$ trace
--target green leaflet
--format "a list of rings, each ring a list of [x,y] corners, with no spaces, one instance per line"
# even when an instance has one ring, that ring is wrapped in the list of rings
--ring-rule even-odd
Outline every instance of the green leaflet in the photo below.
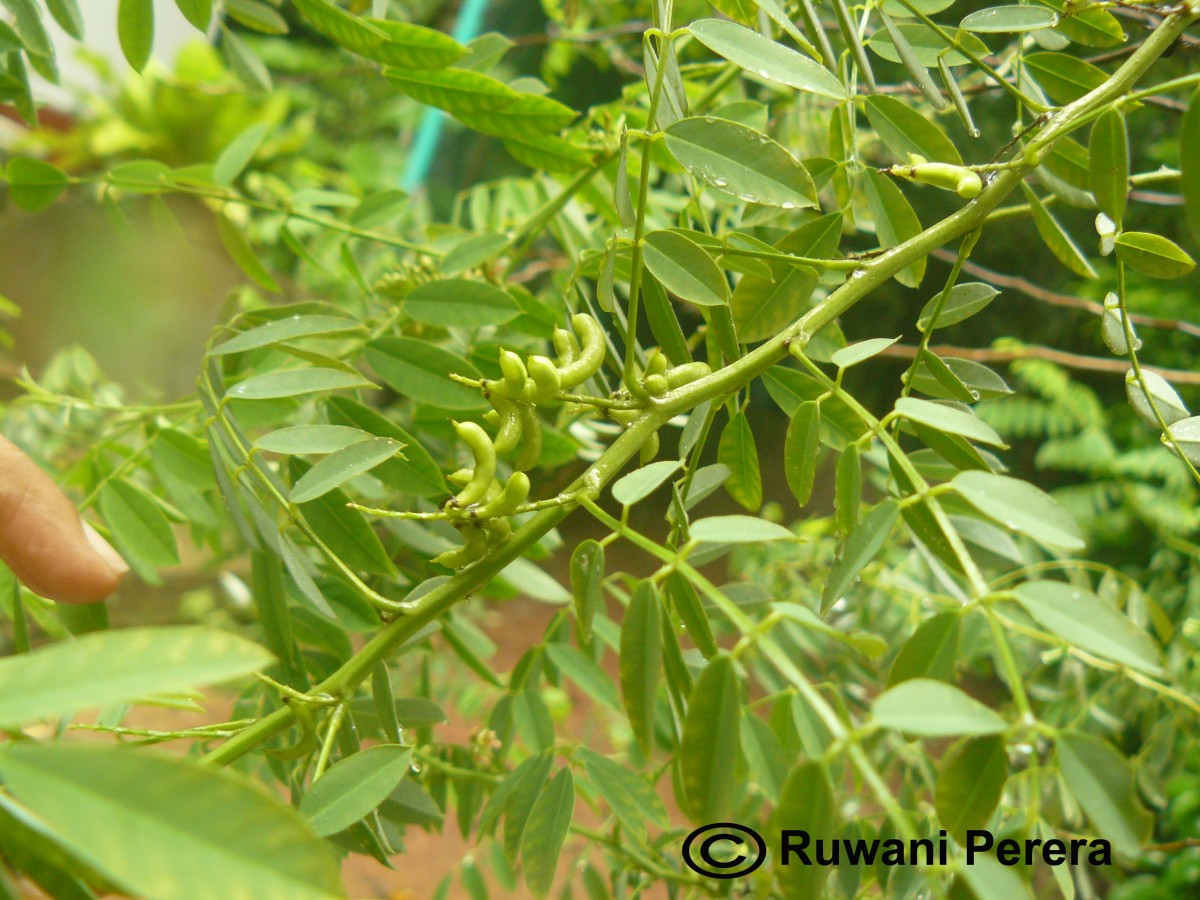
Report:
[[[810,500],[815,480],[816,468],[819,460],[821,416],[819,404],[813,400],[801,403],[791,418],[784,442],[784,470],[788,485],[800,506],[805,506]]]
[[[26,654],[0,659],[0,723],[15,726],[155,694],[163,694],[222,682],[259,670],[269,664],[272,657],[263,648],[237,635],[196,625],[104,631],[80,637],[71,642],[48,645]]]
[[[153,43],[155,26],[153,0],[119,0],[117,24],[119,42],[125,58],[136,71],[141,72],[149,60]]]
[[[718,461],[729,468],[730,474],[725,483],[725,488],[733,499],[752,512],[758,510],[762,503],[762,483],[759,462],[759,456],[752,429],[744,412],[740,411],[730,419],[722,433],[718,446]]]
[[[419,402],[450,410],[467,410],[483,408],[486,404],[478,390],[458,383],[447,377],[451,372],[475,379],[482,377],[477,369],[465,359],[432,343],[405,337],[377,339],[368,344],[364,353],[366,360],[386,384],[402,395]]]
[[[1181,174],[1180,189],[1184,199],[1184,212],[1194,241],[1200,244],[1200,159],[1197,154],[1183,148],[1200,147],[1200,87],[1192,95],[1179,129],[1180,163]]]
[[[993,711],[957,688],[939,681],[917,678],[909,680],[889,689],[877,698],[872,705],[872,716],[877,723],[885,727],[924,737],[935,737],[994,734],[1007,729],[1007,723]]]
[[[243,332],[213,348],[209,354],[214,356],[244,352],[302,338],[324,337],[365,330],[364,326],[356,320],[328,315],[296,315],[272,321]]]
[[[1084,650],[1133,668],[1158,675],[1162,674],[1158,650],[1151,638],[1120,611],[1090,591],[1057,581],[1040,580],[1022,583],[1014,591],[1016,600],[1035,621],[1067,642]]]
[[[573,817],[575,794],[574,782],[570,769],[562,768],[550,781],[538,797],[530,813],[521,844],[521,852],[526,884],[536,897],[547,896],[554,879],[560,853]]]
[[[771,278],[763,278],[749,273],[740,279],[732,294],[730,305],[739,340],[750,344],[770,338],[792,322],[806,307],[818,282],[818,273],[813,268],[783,264],[772,261],[770,265]],[[812,258],[829,258],[835,256],[842,233],[843,217],[838,213],[832,213],[800,226],[778,241],[775,247],[778,252]]]
[[[292,809],[238,773],[153,752],[135,752],[119,747],[75,744],[45,745],[31,744],[10,748],[0,761],[6,788],[52,830],[60,843],[133,894],[175,900],[204,900],[230,897],[231,884],[245,897],[287,897],[299,900],[329,900],[345,896],[340,885],[336,858]]]
[[[5,173],[13,201],[24,210],[31,212],[39,212],[50,207],[69,185],[69,179],[66,173],[54,165],[38,159],[27,157],[15,157],[8,162]]]
[[[1144,808],[1139,800],[1135,777],[1128,760],[1108,742],[1091,734],[1073,730],[1060,733],[1056,741],[1059,769],[1066,784],[1096,830],[1113,843],[1118,852],[1136,857],[1151,834],[1153,818]]]
[[[701,19],[691,24],[689,28],[694,37],[711,50],[753,74],[778,84],[838,100],[846,99],[846,91],[839,79],[822,65],[737,23],[718,19]]]
[[[509,293],[488,283],[458,278],[428,282],[414,289],[404,299],[402,308],[407,316],[419,322],[443,327],[476,328],[502,324],[516,318],[520,313],[519,306]]]
[[[709,660],[693,687],[688,705],[679,757],[681,780],[690,818],[697,823],[717,822],[726,819],[733,801],[736,785],[735,767],[729,762],[738,758],[740,743],[740,721],[742,714],[741,685],[731,657],[722,653]]]
[[[935,795],[935,804],[941,824],[958,840],[964,840],[966,830],[985,828],[1000,800],[1009,772],[1008,760],[1003,738],[996,735],[964,738],[952,746],[943,757],[938,770]]]
[[[1181,277],[1190,273],[1195,266],[1195,261],[1172,241],[1159,235],[1142,232],[1124,232],[1116,238],[1116,250],[1118,259],[1127,265],[1151,277],[1169,279]]]
[[[1049,496],[1033,485],[1021,480],[988,472],[969,471],[958,474],[952,482],[957,492],[976,509],[1010,529],[1024,534],[1050,547],[1065,551],[1081,550],[1084,546],[1074,519]]]
[[[213,4],[213,0],[174,0],[177,8],[192,26],[201,31],[206,31],[211,20]]]
[[[1109,75],[1098,67],[1074,56],[1055,52],[1036,52],[1028,55],[1023,63],[1049,97],[1058,104],[1066,104],[1072,102],[1105,83]]]
[[[693,117],[676,122],[666,130],[666,146],[681,165],[705,183],[749,202],[791,209],[817,206],[816,189],[808,172],[786,149],[762,133],[743,125],[715,117]]]
[[[868,168],[863,174],[863,187],[866,194],[868,206],[875,223],[875,229],[881,247],[888,248],[895,246],[921,233],[921,224],[912,208],[898,187],[888,177]],[[894,276],[898,282],[909,287],[918,287],[923,277],[926,264],[926,257],[922,257]]]
[[[724,274],[708,254],[699,245],[680,234],[669,231],[656,231],[646,236],[643,250],[646,267],[665,288],[683,299],[701,306],[720,306],[729,304],[730,290]]]
[[[392,744],[381,744],[355,753],[332,765],[301,799],[298,809],[318,835],[327,836],[347,828],[367,815],[389,796],[408,772],[411,762],[412,749]]]
[[[1057,259],[1065,266],[1079,276],[1093,279],[1098,277],[1095,270],[1074,241],[1050,212],[1042,201],[1026,184],[1022,183],[1021,187],[1030,206],[1035,225],[1041,238]]]
[[[1123,220],[1129,184],[1129,144],[1124,115],[1119,110],[1110,109],[1093,123],[1088,147],[1091,181],[1090,187],[1099,207],[1119,226]]]
[[[404,457],[390,459],[373,469],[373,475],[394,490],[421,497],[444,497],[448,492],[441,469],[426,449],[408,432],[393,421],[371,408],[348,397],[336,396],[331,398],[326,410],[331,422],[382,437],[388,437],[404,445]]]
[[[317,463],[294,484],[288,499],[293,503],[304,503],[325,495],[353,478],[370,470],[401,453],[404,446],[388,437],[357,441],[350,445],[336,451]]]
[[[822,613],[827,612],[849,589],[852,583],[865,566],[871,562],[882,547],[895,523],[899,513],[898,503],[891,497],[872,508],[847,537],[829,575],[822,593],[821,604]]]
[[[900,164],[909,164],[908,153],[914,153],[931,162],[941,162],[962,166],[962,157],[940,127],[911,107],[892,97],[885,95],[872,95],[866,99],[865,107],[868,120],[886,147]]]
[[[662,655],[660,605],[659,595],[651,581],[640,581],[634,591],[625,613],[620,635],[619,678],[623,703],[635,738],[644,753],[649,757],[654,747],[655,703],[659,681]]]
[[[1010,5],[985,8],[968,14],[960,23],[960,27],[966,31],[978,33],[1020,33],[1039,30],[1057,25],[1058,17],[1052,10],[1043,7]]]
[[[122,555],[141,578],[153,584],[162,584],[156,569],[179,564],[179,558],[174,536],[169,522],[159,505],[141,489],[126,479],[116,478],[104,485],[99,494],[99,508],[111,530],[114,542]]]
[[[414,70],[386,68],[383,73],[386,77],[407,94],[422,103],[440,108],[454,115],[491,113],[515,103],[524,96],[491,76],[461,68],[447,68],[431,70]]]

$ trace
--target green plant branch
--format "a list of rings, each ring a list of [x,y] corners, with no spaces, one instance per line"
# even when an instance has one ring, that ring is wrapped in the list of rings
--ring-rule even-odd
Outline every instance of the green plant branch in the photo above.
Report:
[[[857,275],[832,292],[825,301],[740,360],[651,402],[649,411],[630,425],[569,489],[587,488],[596,492],[616,476],[649,437],[671,418],[704,402],[738,390],[785,357],[793,342],[803,347],[819,329],[831,323],[904,268],[939,247],[982,226],[988,217],[1018,185],[1027,171],[1021,167],[995,174],[976,199],[915,237],[872,259]],[[568,516],[565,506],[540,511],[480,561],[454,575],[413,602],[404,615],[383,627],[349,660],[313,689],[346,697],[373,672],[374,666],[430,623],[484,585]],[[1104,84],[1049,116],[1040,130],[1053,139],[1069,133],[1076,120],[1128,90],[1200,15],[1192,13],[1170,15]],[[258,721],[203,758],[208,764],[228,764],[290,726],[295,713],[283,707]],[[794,670],[794,665],[784,656],[781,662]]]

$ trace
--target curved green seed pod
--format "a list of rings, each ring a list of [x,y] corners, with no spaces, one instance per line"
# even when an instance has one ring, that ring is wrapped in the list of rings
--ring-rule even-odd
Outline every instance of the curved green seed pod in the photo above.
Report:
[[[467,484],[473,478],[473,470],[465,467],[457,470],[446,476],[446,480],[452,484],[461,487]]]
[[[944,163],[934,163],[925,162],[907,166],[893,166],[887,170],[891,175],[906,178],[915,182],[953,191],[965,199],[971,199],[978,195],[982,189],[982,180],[979,174],[965,167]]]
[[[471,479],[454,499],[455,505],[462,507],[476,503],[484,497],[495,475],[496,469],[496,450],[490,438],[481,426],[472,422],[454,422],[454,426],[458,435],[468,447],[473,455],[474,463]]]
[[[660,448],[660,441],[658,432],[653,432],[647,440],[642,445],[640,449],[640,461],[642,465],[646,465],[656,457]]]
[[[430,562],[454,569],[462,568],[478,560],[487,552],[487,540],[485,532],[477,526],[472,524],[463,529],[465,539],[465,543],[459,547],[447,551],[433,558]]]
[[[666,377],[662,374],[648,374],[643,381],[643,386],[648,394],[652,397],[661,397],[671,388]]]
[[[556,327],[552,335],[552,343],[558,356],[557,364],[560,369],[573,363],[578,357],[580,350],[577,340],[569,331]]]
[[[546,404],[552,402],[557,395],[561,387],[561,378],[559,370],[548,357],[537,355],[531,355],[528,359],[526,368],[535,387],[533,401],[539,404]]]
[[[486,386],[490,393],[509,399],[521,399],[526,387],[528,374],[520,357],[516,353],[501,349],[499,356],[499,363],[503,378],[497,381],[487,381]]]
[[[645,369],[645,376],[664,374],[669,365],[669,359],[660,351],[656,348],[648,359]]]
[[[478,508],[475,513],[478,518],[506,517],[512,514],[528,497],[530,489],[529,477],[523,471],[516,471],[511,475],[501,491],[493,498]]]
[[[709,375],[713,371],[707,363],[701,362],[692,362],[669,369],[664,375],[670,389],[675,389]]]
[[[522,428],[520,412],[520,405],[515,402],[502,398],[491,398],[496,408],[498,429],[493,445],[497,454],[504,455],[516,448],[521,438]]]
[[[490,545],[499,543],[507,538],[512,532],[512,525],[509,517],[505,516],[483,520],[481,524]]]
[[[541,453],[543,439],[541,422],[532,407],[522,406],[518,410],[521,418],[521,449],[513,464],[515,471],[528,471],[536,465]]]
[[[565,390],[582,383],[595,374],[603,363],[606,352],[605,335],[599,323],[591,315],[580,313],[572,317],[571,324],[580,337],[581,347],[578,357],[570,364],[559,369],[561,384]]]

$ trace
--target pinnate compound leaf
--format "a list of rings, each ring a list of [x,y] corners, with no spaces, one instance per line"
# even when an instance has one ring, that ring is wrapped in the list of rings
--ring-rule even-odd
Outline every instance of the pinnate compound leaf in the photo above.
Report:
[[[329,900],[344,897],[335,857],[295,811],[238,773],[152,752],[105,746],[27,744],[9,747],[0,758],[0,771],[7,789],[53,830],[58,840],[74,854],[121,884],[132,895],[177,900],[226,900],[234,895],[247,898],[286,897],[298,900]]]
[[[1011,477],[980,471],[966,471],[955,476],[951,483],[960,496],[982,513],[1009,529],[1025,535],[1051,548],[1067,552],[1082,550],[1085,546],[1077,524],[1068,512],[1056,503],[1053,498],[1030,483]]]
[[[1047,580],[1036,580],[1021,584],[1014,591],[1016,600],[1036,622],[1071,645],[1109,660],[1146,672],[1162,674],[1158,651],[1152,639],[1121,612],[1092,592],[1063,582]]]
[[[752,203],[791,209],[817,206],[816,188],[807,170],[782,146],[760,132],[741,124],[715,117],[692,117],[676,122],[666,130],[666,146],[680,164],[703,182]]]
[[[940,681],[920,678],[908,680],[887,690],[874,701],[872,711],[875,722],[885,727],[924,737],[936,737],[996,734],[1006,729],[1007,723],[992,710],[957,688]]]
[[[298,809],[318,835],[328,836],[351,826],[380,805],[391,794],[408,772],[412,755],[411,749],[394,744],[382,744],[362,750],[335,763],[310,788],[301,799]]]
[[[176,626],[104,631],[81,636],[68,643],[53,643],[27,654],[0,659],[0,724],[14,726],[158,693],[168,693],[221,682],[262,669],[272,661],[267,650],[235,634],[196,626]]]

